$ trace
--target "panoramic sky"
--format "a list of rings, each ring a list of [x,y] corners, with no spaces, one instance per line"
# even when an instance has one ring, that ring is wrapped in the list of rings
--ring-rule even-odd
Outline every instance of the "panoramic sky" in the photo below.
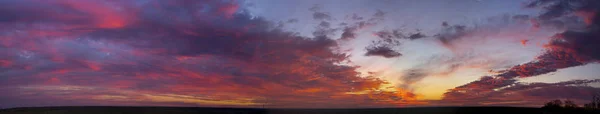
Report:
[[[552,99],[568,99],[580,104],[587,103],[593,94],[600,94],[600,1],[594,0],[0,0],[0,103],[0,107],[65,106],[140,106],[308,108],[353,108],[443,106],[500,106],[537,107]]]

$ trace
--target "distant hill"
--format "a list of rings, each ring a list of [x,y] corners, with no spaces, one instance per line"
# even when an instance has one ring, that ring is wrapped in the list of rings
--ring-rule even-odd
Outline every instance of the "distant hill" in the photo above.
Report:
[[[98,106],[78,106],[76,107],[38,107],[18,108],[4,109],[0,110],[0,114],[588,114],[600,114],[598,111],[594,112],[585,110],[545,110],[538,108],[527,108],[505,107],[433,107],[411,108],[381,108],[359,109],[269,109],[247,108],[206,108],[184,107],[120,107]]]

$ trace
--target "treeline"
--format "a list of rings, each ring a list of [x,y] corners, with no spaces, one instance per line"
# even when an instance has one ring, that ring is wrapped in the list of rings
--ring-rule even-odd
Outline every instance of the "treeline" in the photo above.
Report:
[[[583,107],[579,107],[576,103],[570,100],[563,100],[565,101],[557,100],[553,100],[546,103],[542,108],[545,109],[579,109],[596,110],[600,110],[600,94],[597,94],[592,97],[592,101],[590,103],[584,104],[584,106]]]

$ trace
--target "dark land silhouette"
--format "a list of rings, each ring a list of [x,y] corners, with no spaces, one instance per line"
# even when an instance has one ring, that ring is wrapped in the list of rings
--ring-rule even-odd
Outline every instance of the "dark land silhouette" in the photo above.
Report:
[[[366,108],[344,109],[295,109],[271,108],[219,108],[197,107],[129,107],[123,106],[119,107],[113,106],[76,106],[54,107],[29,107],[2,109],[0,110],[0,114],[600,114],[600,93],[594,95],[589,103],[585,103],[582,108],[573,101],[569,100],[552,100],[544,104],[544,106],[540,108],[510,107],[425,107],[403,108]]]
[[[360,109],[269,109],[247,108],[205,108],[183,107],[120,107],[98,106],[78,106],[76,107],[42,107],[20,108],[13,108],[0,110],[0,114],[600,114],[600,111],[596,110],[574,109],[555,109],[533,108],[505,107],[430,107],[408,108],[382,108]]]

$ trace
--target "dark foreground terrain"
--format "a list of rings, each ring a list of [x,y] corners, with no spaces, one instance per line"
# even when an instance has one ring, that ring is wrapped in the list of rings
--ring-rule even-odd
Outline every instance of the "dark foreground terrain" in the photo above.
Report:
[[[413,108],[385,108],[363,109],[261,109],[239,108],[202,108],[180,107],[116,107],[94,106],[88,107],[40,107],[1,109],[0,114],[600,114],[598,111],[580,110],[548,110],[537,108],[526,108],[504,107],[435,107]]]

